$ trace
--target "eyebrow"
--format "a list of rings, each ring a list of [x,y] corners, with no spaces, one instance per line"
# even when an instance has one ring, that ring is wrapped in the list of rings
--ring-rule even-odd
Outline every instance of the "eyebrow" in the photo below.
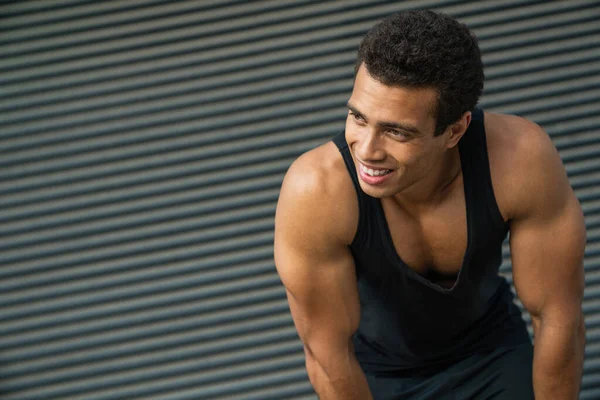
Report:
[[[409,125],[396,122],[384,121],[380,121],[376,123],[380,127],[388,128],[397,129],[417,134],[421,134],[418,128],[412,125]],[[361,112],[354,106],[348,101],[347,107],[351,112],[366,119],[363,113]]]

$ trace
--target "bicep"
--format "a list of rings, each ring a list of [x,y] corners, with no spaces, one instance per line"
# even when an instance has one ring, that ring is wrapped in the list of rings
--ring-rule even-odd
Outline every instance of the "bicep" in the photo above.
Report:
[[[276,264],[283,283],[286,288],[291,313],[300,337],[307,348],[314,354],[322,354],[326,352],[345,351],[349,344],[349,340],[358,327],[360,310],[353,261],[350,254],[339,253],[336,260],[325,261],[309,255],[299,254],[283,245],[277,245],[276,250]]]
[[[538,220],[534,218],[512,223],[510,241],[514,282],[517,293],[523,304],[534,317],[547,317],[556,316],[562,319],[574,317],[578,318],[584,288],[583,255],[585,244],[585,227],[582,214],[577,200],[573,196],[565,207],[551,218]]]

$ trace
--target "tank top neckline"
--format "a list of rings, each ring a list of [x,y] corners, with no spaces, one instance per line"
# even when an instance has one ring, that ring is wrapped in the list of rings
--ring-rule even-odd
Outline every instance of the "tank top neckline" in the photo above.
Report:
[[[380,199],[376,198],[374,202],[376,207],[376,214],[381,232],[383,240],[383,246],[386,252],[388,259],[396,266],[402,270],[410,277],[429,287],[442,293],[451,293],[460,285],[460,281],[465,269],[469,264],[472,253],[474,232],[473,215],[473,209],[471,191],[471,176],[466,161],[467,155],[464,150],[464,141],[469,131],[463,136],[459,142],[459,155],[461,166],[461,172],[463,176],[463,191],[465,198],[467,238],[467,245],[462,260],[461,266],[456,276],[454,284],[449,288],[443,287],[429,280],[418,273],[402,260],[395,247],[382,204]]]

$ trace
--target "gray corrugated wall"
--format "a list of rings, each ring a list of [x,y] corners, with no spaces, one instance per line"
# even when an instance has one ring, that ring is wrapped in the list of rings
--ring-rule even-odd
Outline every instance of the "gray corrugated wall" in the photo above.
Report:
[[[353,61],[359,38],[382,16],[406,8],[432,8],[450,13],[469,25],[479,36],[488,77],[482,104],[488,110],[520,114],[541,124],[554,139],[585,211],[589,240],[585,259],[587,287],[585,301],[588,335],[582,399],[600,398],[600,158],[600,1],[423,1],[401,2],[367,1],[166,1],[146,0],[114,1],[2,1],[0,14],[0,397],[8,399],[76,398],[95,399],[275,399],[314,398],[303,365],[303,355],[272,260],[273,214],[282,176],[295,156],[329,139],[344,126],[345,102],[351,90]],[[503,273],[511,273],[507,247]]]

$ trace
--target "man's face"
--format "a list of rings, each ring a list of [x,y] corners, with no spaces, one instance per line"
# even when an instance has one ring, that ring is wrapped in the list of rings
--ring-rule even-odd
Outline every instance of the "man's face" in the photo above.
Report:
[[[346,138],[355,163],[361,187],[366,194],[378,198],[392,196],[401,192],[426,177],[435,167],[446,149],[447,135],[434,136],[436,120],[432,115],[437,101],[437,92],[430,88],[407,88],[386,86],[370,76],[365,67],[361,66],[357,73],[352,94],[348,102],[349,111],[346,123]]]

